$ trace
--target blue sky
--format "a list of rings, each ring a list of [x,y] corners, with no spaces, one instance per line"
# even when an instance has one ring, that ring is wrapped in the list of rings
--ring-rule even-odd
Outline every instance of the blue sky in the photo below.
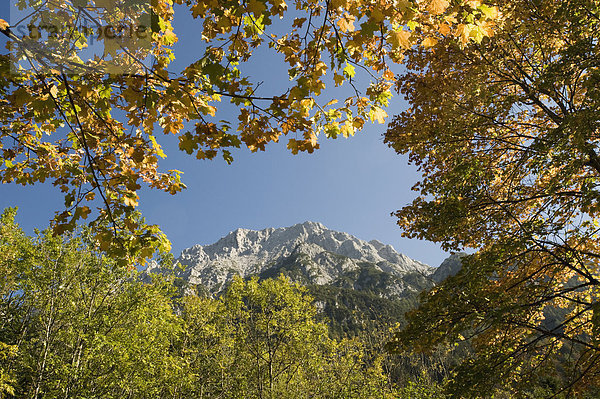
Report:
[[[419,176],[414,167],[408,165],[406,157],[397,155],[383,144],[382,134],[386,125],[367,124],[365,129],[350,139],[327,140],[321,137],[321,149],[311,154],[293,155],[285,149],[285,138],[278,144],[268,146],[265,152],[251,153],[247,150],[234,151],[234,164],[228,165],[222,160],[200,161],[177,150],[176,141],[171,137],[162,136],[160,141],[169,156],[163,163],[164,170],[177,169],[184,172],[183,180],[189,189],[174,196],[146,188],[140,192],[140,209],[148,222],[160,225],[173,243],[173,252],[177,256],[181,250],[195,244],[210,244],[237,227],[256,229],[287,226],[309,220],[320,222],[331,229],[343,231],[366,240],[376,239],[393,246],[400,252],[436,267],[447,256],[434,243],[401,238],[401,232],[390,213],[411,202],[415,195],[410,189]],[[62,208],[63,197],[59,191],[50,185],[41,185],[26,187],[3,184],[0,188],[0,207],[19,206],[18,222],[29,232],[47,226],[55,211]],[[176,62],[171,69],[178,70],[200,53],[197,23],[178,11],[174,27],[180,39],[176,47]],[[278,66],[264,58],[259,64],[251,65],[247,71],[255,80],[263,80],[265,93],[287,84],[287,76],[282,64]],[[401,99],[394,99],[388,113],[392,115],[399,112],[407,106]],[[225,113],[220,119],[235,118]]]

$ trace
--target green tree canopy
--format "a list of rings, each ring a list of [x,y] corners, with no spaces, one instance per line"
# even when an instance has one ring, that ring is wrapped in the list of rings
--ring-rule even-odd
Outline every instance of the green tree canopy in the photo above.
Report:
[[[429,50],[417,49],[407,54],[407,73],[398,80],[398,87],[411,103],[411,108],[396,117],[385,135],[386,142],[400,153],[407,153],[424,175],[414,189],[421,195],[395,214],[406,235],[436,241],[449,250],[472,248],[477,252],[464,260],[463,269],[427,295],[420,309],[411,315],[409,325],[391,346],[412,345],[425,350],[441,342],[471,338],[477,355],[464,363],[453,385],[454,392],[467,396],[486,395],[501,387],[518,391],[542,375],[557,374],[563,381],[558,389],[572,392],[599,384],[600,367],[600,274],[599,219],[600,135],[600,3],[596,1],[516,1],[498,1],[504,20],[494,36],[463,48],[445,39]]]
[[[165,397],[172,380],[180,379],[179,365],[169,349],[182,324],[173,312],[170,294],[173,290],[158,278],[151,284],[142,282],[135,271],[119,265],[94,249],[86,233],[64,237],[53,237],[49,230],[38,234],[36,238],[27,237],[14,222],[15,210],[5,210],[0,219],[0,271],[3,277],[0,295],[0,375],[0,397],[10,393],[13,397],[46,398],[68,397],[73,398],[95,397],[112,398],[135,397]]]
[[[306,289],[283,278],[245,281],[238,277],[231,284],[222,298],[218,300],[189,296],[183,297],[183,316],[185,327],[180,349],[190,367],[187,373],[198,377],[190,381],[188,396],[193,397],[201,396],[235,398],[363,398],[367,397],[380,398],[392,397],[392,387],[388,382],[379,364],[368,364],[362,344],[355,340],[334,340],[328,336],[326,323],[317,320],[316,309]]]

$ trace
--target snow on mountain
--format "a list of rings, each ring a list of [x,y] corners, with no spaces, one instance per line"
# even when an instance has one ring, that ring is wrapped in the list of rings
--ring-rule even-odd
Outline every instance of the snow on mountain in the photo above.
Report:
[[[303,283],[324,285],[338,283],[342,280],[347,281],[349,276],[365,276],[364,269],[369,267],[371,277],[375,274],[390,276],[385,280],[394,279],[394,293],[407,289],[411,291],[410,284],[404,284],[400,278],[413,272],[425,276],[430,275],[434,269],[395,251],[393,247],[374,240],[367,242],[345,233],[328,229],[320,223],[306,222],[283,228],[269,228],[258,231],[239,228],[211,245],[196,245],[183,251],[178,261],[184,268],[182,277],[190,283],[201,285],[213,292],[218,292],[235,275],[246,277],[253,275],[274,276],[281,272],[287,275],[293,274],[293,280]]]

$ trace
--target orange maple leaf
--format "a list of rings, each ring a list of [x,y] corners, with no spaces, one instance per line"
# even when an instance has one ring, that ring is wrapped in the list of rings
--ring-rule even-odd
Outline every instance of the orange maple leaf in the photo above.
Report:
[[[433,0],[429,3],[428,10],[428,11],[435,15],[437,15],[441,14],[447,9],[449,5],[449,1],[447,0]]]

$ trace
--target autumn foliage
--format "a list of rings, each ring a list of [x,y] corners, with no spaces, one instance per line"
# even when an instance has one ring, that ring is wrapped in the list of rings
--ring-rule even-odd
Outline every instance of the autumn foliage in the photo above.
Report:
[[[466,259],[460,273],[426,295],[420,309],[412,314],[410,323],[391,346],[413,345],[424,350],[445,341],[470,340],[475,349],[474,357],[465,361],[451,388],[461,396],[489,395],[498,390],[519,393],[551,375],[558,380],[554,394],[575,395],[600,384],[600,310],[598,299],[600,291],[599,192],[600,161],[598,157],[600,109],[600,57],[599,40],[600,4],[596,1],[499,1],[504,23],[494,36],[463,48],[445,38],[430,50],[416,49],[406,56],[408,72],[398,80],[398,87],[411,103],[410,109],[395,117],[386,134],[386,142],[400,153],[407,153],[424,175],[414,189],[420,194],[410,205],[395,213],[408,236],[437,241],[450,250],[470,249],[476,252]]]
[[[2,56],[0,115],[0,178],[3,183],[33,184],[49,181],[65,194],[64,209],[58,210],[53,222],[56,235],[73,229],[79,220],[90,220],[100,247],[126,262],[142,261],[158,249],[168,249],[169,243],[157,226],[146,225],[136,211],[139,188],[148,186],[174,194],[185,188],[178,170],[160,170],[160,159],[166,156],[160,145],[160,134],[177,135],[180,149],[200,159],[211,159],[219,155],[231,163],[231,148],[245,147],[256,152],[285,136],[291,153],[318,149],[318,137],[352,136],[369,121],[383,123],[387,115],[385,110],[396,78],[394,65],[403,62],[406,51],[415,46],[430,48],[447,39],[465,45],[492,34],[498,10],[479,1],[397,1],[297,0],[288,5],[282,0],[218,1],[176,1],[179,12],[189,12],[196,20],[201,37],[196,50],[198,58],[176,73],[167,67],[177,55],[174,48],[178,36],[173,27],[174,7],[173,0],[133,1],[83,0],[60,0],[41,4],[19,26],[0,19],[0,31],[9,38],[9,54]],[[289,77],[278,93],[264,93],[244,72],[256,49],[270,49]],[[348,87],[346,98],[339,101],[324,96],[329,86]],[[237,110],[237,120],[221,120],[220,111],[223,102],[230,102]],[[136,27],[131,35],[113,35],[123,22]],[[92,57],[84,52],[93,48],[92,38],[101,51]],[[19,7],[26,9],[36,2],[18,1]],[[19,34],[27,23],[27,35]]]
[[[44,3],[28,16],[27,35],[19,35],[19,25],[0,19],[0,30],[9,40],[9,53],[0,57],[0,178],[3,183],[36,184],[48,181],[64,193],[64,205],[53,220],[54,235],[72,231],[80,220],[89,220],[95,245],[123,265],[142,262],[158,250],[167,250],[170,244],[157,226],[147,225],[136,210],[142,185],[175,194],[185,188],[180,171],[160,169],[160,160],[167,156],[160,144],[162,135],[176,136],[181,150],[202,160],[220,156],[230,163],[234,147],[262,152],[269,143],[285,139],[291,153],[317,150],[320,137],[350,137],[369,122],[383,123],[388,113],[385,109],[395,87],[410,101],[410,108],[395,117],[386,134],[386,142],[420,168],[424,177],[415,187],[419,197],[395,214],[406,235],[439,242],[448,250],[472,249],[460,272],[423,297],[423,303],[390,347],[395,350],[411,345],[425,352],[446,341],[468,341],[474,350],[449,387],[455,395],[470,396],[517,393],[549,376],[558,381],[552,394],[576,394],[600,385],[600,326],[599,213],[600,29],[600,4],[595,0],[551,1],[502,0],[484,3],[478,0],[296,0],[288,5],[284,0],[137,1],[59,0]],[[177,34],[173,21],[176,6],[194,17],[200,33],[196,59],[179,72],[168,67],[176,57]],[[267,93],[245,73],[247,65],[263,50],[269,50],[288,76],[280,91]],[[93,47],[88,30],[106,32],[125,21],[140,28],[132,36],[98,36],[101,52],[92,58],[85,52]],[[223,109],[234,106],[235,120],[222,120]],[[341,89],[345,96],[332,100],[331,88]],[[36,2],[21,0],[17,4],[24,10]]]

